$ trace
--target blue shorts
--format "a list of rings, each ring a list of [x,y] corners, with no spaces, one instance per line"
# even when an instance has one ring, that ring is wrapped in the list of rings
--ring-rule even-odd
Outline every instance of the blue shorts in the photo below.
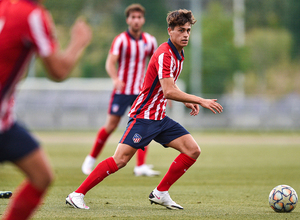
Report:
[[[22,158],[35,150],[35,149],[39,148],[39,143],[29,134],[30,133],[17,123],[15,123],[11,128],[3,133],[0,133],[0,162],[7,161],[15,161]]]
[[[154,140],[164,146],[174,140],[180,137],[189,133],[185,128],[178,123],[166,116],[163,120],[158,120],[138,119],[130,118],[126,129],[119,143],[127,144],[134,148],[138,149],[142,149],[146,146],[153,140]]]
[[[108,113],[114,115],[123,116],[127,108],[131,106],[137,97],[139,95],[131,95],[117,94],[113,93],[111,99],[108,111]]]

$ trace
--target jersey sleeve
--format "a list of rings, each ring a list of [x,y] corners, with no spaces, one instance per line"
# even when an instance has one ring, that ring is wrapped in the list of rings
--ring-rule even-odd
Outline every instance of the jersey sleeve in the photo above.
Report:
[[[115,55],[120,55],[122,46],[123,44],[122,45],[122,40],[121,35],[117,35],[119,36],[115,37],[112,43],[109,53]]]
[[[51,15],[47,11],[42,9],[43,8],[37,8],[32,11],[28,17],[28,22],[30,34],[33,42],[37,50],[37,53],[42,57],[46,57],[52,54],[56,49],[58,44],[55,37],[54,30],[54,23],[53,23]]]
[[[156,64],[156,67],[158,71],[158,75],[159,79],[166,78],[174,77],[174,74],[173,74],[176,69],[176,66],[174,62],[174,58],[167,52],[163,53],[161,53],[158,57]]]

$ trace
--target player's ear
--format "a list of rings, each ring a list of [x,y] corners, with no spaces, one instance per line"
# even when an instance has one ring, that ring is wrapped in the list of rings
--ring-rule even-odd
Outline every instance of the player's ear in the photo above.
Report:
[[[169,27],[167,28],[168,32],[169,37],[171,34],[172,29]]]
[[[144,16],[142,17],[143,21],[143,26],[145,23],[145,17]]]

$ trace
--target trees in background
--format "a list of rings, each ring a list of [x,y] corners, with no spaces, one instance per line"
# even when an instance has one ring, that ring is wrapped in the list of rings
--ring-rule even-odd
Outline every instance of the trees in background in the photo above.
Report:
[[[230,92],[233,85],[233,73],[239,70],[245,73],[245,90],[246,94],[265,93],[275,93],[276,86],[281,93],[291,92],[291,88],[296,88],[295,82],[286,78],[295,79],[300,71],[300,67],[298,63],[300,52],[300,0],[283,0],[261,1],[245,0],[246,45],[241,48],[235,47],[233,40],[233,23],[232,0],[203,0],[202,29],[202,93],[214,93],[221,94]],[[51,0],[44,3],[49,8],[57,25],[57,35],[61,44],[65,45],[70,26],[79,14],[83,14],[90,22],[94,31],[93,41],[81,63],[74,72],[72,76],[83,77],[107,77],[105,69],[105,60],[113,38],[127,27],[125,21],[124,10],[126,6],[137,1],[129,0],[63,0]],[[156,36],[159,45],[168,38],[165,19],[167,12],[172,9],[167,8],[174,0],[163,1],[159,0],[141,0],[139,1],[146,9],[146,22],[144,30]],[[182,77],[188,86],[190,69],[189,63],[191,59],[187,59]],[[41,76],[45,75],[42,68],[37,67],[37,75]],[[190,56],[189,50],[193,49],[188,46],[186,50],[186,57]]]

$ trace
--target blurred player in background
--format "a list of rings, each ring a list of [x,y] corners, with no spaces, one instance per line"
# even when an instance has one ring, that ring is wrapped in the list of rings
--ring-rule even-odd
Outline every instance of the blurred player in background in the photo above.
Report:
[[[33,213],[40,203],[53,179],[53,173],[45,153],[31,134],[16,121],[13,113],[14,99],[14,94],[17,84],[22,78],[32,55],[36,52],[40,57],[52,80],[60,81],[66,78],[81,56],[85,48],[90,42],[92,35],[91,29],[83,20],[77,20],[72,29],[70,41],[66,50],[61,51],[54,36],[54,25],[49,13],[41,5],[42,0],[1,0],[0,3],[0,162],[9,161],[15,164],[26,176],[24,181],[16,190],[2,218],[8,220],[28,219]]]
[[[159,143],[165,147],[170,147],[180,152],[159,184],[149,195],[150,202],[164,206],[170,209],[183,209],[183,207],[174,202],[169,195],[169,189],[194,163],[200,154],[200,148],[188,131],[178,123],[166,116],[165,108],[166,110],[167,99],[183,102],[187,108],[191,109],[191,115],[194,116],[199,113],[199,105],[210,110],[214,113],[222,113],[223,107],[213,99],[205,99],[194,95],[188,94],[180,90],[175,83],[182,70],[184,58],[183,48],[188,45],[191,28],[196,21],[191,11],[185,10],[178,10],[169,13],[167,17],[169,40],[161,45],[160,45],[151,58],[148,66],[141,92],[133,104],[129,113],[129,119],[127,127],[113,156],[108,158],[100,163],[94,170],[75,191],[67,196],[66,203],[71,205],[76,208],[89,209],[85,204],[83,199],[86,193],[109,175],[117,171],[126,165],[138,149],[142,149],[153,140]]]
[[[145,32],[142,32],[142,28],[145,22],[145,18],[144,17],[145,11],[144,7],[139,4],[132,4],[125,9],[126,21],[128,25],[128,30],[120,34],[114,39],[106,61],[106,71],[113,81],[114,89],[111,96],[106,123],[98,132],[95,142],[89,154],[82,165],[82,172],[87,175],[89,175],[93,169],[96,159],[105,145],[107,139],[117,127],[127,108],[133,103],[140,91],[144,77],[147,57],[150,58],[156,49],[157,45],[155,37]],[[136,165],[134,169],[134,174],[137,176],[152,176],[159,175],[160,172],[152,170],[152,166],[145,163],[147,150],[146,146],[144,150],[138,150]]]

